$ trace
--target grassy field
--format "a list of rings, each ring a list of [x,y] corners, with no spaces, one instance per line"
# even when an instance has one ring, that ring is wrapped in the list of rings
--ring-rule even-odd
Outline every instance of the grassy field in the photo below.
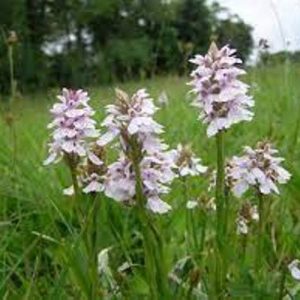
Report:
[[[94,278],[89,269],[88,260],[76,220],[70,214],[71,199],[62,195],[62,189],[70,185],[71,179],[63,164],[45,168],[42,163],[47,155],[48,132],[46,126],[50,120],[49,109],[59,91],[55,90],[17,99],[13,107],[16,148],[15,154],[13,133],[4,121],[0,125],[2,148],[0,152],[0,192],[1,196],[0,239],[0,299],[87,299],[84,291]],[[284,267],[287,262],[300,257],[300,146],[298,142],[300,126],[300,66],[284,66],[250,70],[247,79],[252,87],[251,91],[256,101],[254,120],[250,123],[244,123],[234,126],[226,135],[226,156],[240,155],[243,145],[254,146],[258,140],[270,139],[286,159],[285,166],[292,174],[292,180],[281,188],[281,195],[267,199],[270,207],[265,234],[270,237],[265,244],[263,262],[265,268],[259,277],[254,276],[256,227],[244,238],[236,234],[235,223],[236,213],[245,199],[256,202],[256,198],[230,199],[229,219],[230,235],[227,254],[229,263],[228,288],[230,295],[227,299],[278,299],[280,285],[285,277],[286,290],[296,299],[300,299],[300,284],[293,279]],[[187,190],[179,179],[174,182],[171,193],[165,198],[174,208],[167,216],[155,217],[166,241],[167,265],[172,274],[171,285],[174,294],[171,299],[205,299],[210,292],[212,284],[211,272],[214,268],[214,254],[209,250],[214,238],[214,213],[199,209],[192,212],[186,210],[186,201],[197,197],[208,195],[209,177],[189,178],[186,183]],[[141,266],[141,238],[134,211],[100,195],[101,208],[98,218],[100,235],[97,243],[99,251],[109,247],[109,269],[101,278],[102,289],[106,291],[108,299],[144,299],[148,289]],[[187,98],[188,87],[184,78],[167,77],[141,82],[135,82],[119,85],[130,93],[141,87],[146,87],[155,99],[164,89],[168,95],[170,104],[159,111],[156,119],[165,126],[165,138],[172,148],[179,143],[190,143],[205,165],[215,168],[216,162],[215,140],[206,138],[204,126],[197,120],[197,111],[190,107]],[[97,88],[88,88],[99,120],[103,118],[105,104],[113,101],[113,87]],[[188,234],[192,220],[198,247],[191,241]],[[131,262],[135,265],[128,271],[121,272],[118,268],[126,262]],[[87,197],[80,205],[86,212],[91,199]],[[7,117],[3,107],[3,120]],[[122,295],[116,291],[120,288]]]

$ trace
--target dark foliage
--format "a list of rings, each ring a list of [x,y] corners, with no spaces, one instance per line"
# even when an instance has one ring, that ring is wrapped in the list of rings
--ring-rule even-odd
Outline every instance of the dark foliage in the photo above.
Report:
[[[245,59],[251,51],[252,45],[251,28],[240,20],[229,20],[219,21],[214,10],[208,6],[205,0],[181,0],[177,1],[145,0],[67,0],[63,1],[57,0],[48,1],[42,0],[0,0],[0,23],[2,34],[2,38],[0,42],[0,93],[9,92],[9,71],[7,39],[10,30],[15,30],[18,36],[18,41],[13,47],[14,52],[15,74],[18,84],[18,89],[22,91],[59,85],[72,86],[82,86],[86,84],[97,84],[106,83],[116,80],[123,80],[148,77],[158,74],[171,73],[187,73],[189,66],[186,60],[195,52],[205,52],[212,38],[217,35],[219,44],[231,43],[235,47],[240,48],[241,57]]]

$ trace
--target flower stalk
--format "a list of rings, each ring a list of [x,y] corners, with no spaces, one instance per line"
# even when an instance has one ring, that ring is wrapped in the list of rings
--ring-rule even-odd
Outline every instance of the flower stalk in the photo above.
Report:
[[[216,242],[218,250],[218,254],[216,262],[216,290],[218,295],[221,295],[223,293],[225,281],[226,271],[224,268],[225,264],[225,258],[223,246],[224,246],[224,239],[226,235],[224,225],[224,215],[225,183],[225,170],[224,147],[224,132],[220,131],[216,136],[217,156],[217,166],[216,189],[216,207],[217,211],[216,230]]]
[[[216,190],[216,196],[217,218],[217,234],[218,242],[220,245],[224,227],[223,229],[224,217],[224,202],[225,182],[225,174],[224,145],[224,133],[225,132],[221,131],[217,134],[216,138],[217,146],[217,167]]]
[[[194,254],[198,251],[199,251],[197,235],[195,220],[195,216],[193,210],[194,209],[187,209],[186,212],[186,222],[187,242],[187,249],[193,249]],[[189,196],[187,184],[186,179],[186,177],[182,176],[180,176],[183,188],[183,193],[185,202],[188,202]]]
[[[158,300],[165,296],[166,297],[168,293],[167,283],[168,275],[164,266],[165,262],[163,255],[163,247],[162,240],[152,221],[149,217],[145,209],[145,206],[147,202],[143,192],[143,184],[141,174],[140,165],[142,158],[142,154],[137,142],[133,137],[132,142],[132,159],[136,182],[135,186],[136,190],[136,198],[138,214],[141,224],[144,242],[144,249],[146,269],[148,280],[149,279],[151,299]]]
[[[225,172],[224,149],[224,131],[229,129],[232,126],[243,121],[251,121],[254,115],[251,109],[254,105],[252,97],[248,95],[249,86],[240,80],[240,76],[245,74],[246,72],[237,66],[242,62],[236,55],[236,50],[229,48],[227,45],[219,49],[213,41],[206,55],[197,55],[189,61],[194,64],[196,68],[191,72],[192,81],[189,83],[192,87],[191,92],[195,94],[195,98],[192,105],[199,109],[199,118],[205,124],[207,124],[207,137],[216,136],[217,160],[216,199],[217,210],[216,231],[216,286],[218,297],[220,297],[224,291],[224,287],[227,267],[225,250],[227,221],[226,212],[227,208],[225,196]]]
[[[72,210],[71,215],[73,217],[75,216],[80,219],[81,213],[79,208],[81,191],[80,190],[77,175],[77,170],[78,160],[76,156],[77,155],[68,154],[64,154],[64,159],[70,171],[71,179],[72,180],[73,194]]]
[[[93,282],[92,285],[92,299],[98,299],[97,296],[98,292],[100,288],[97,268],[98,254],[97,244],[99,236],[99,228],[97,220],[99,219],[99,216],[98,216],[100,208],[100,199],[95,195],[97,194],[93,193],[91,199],[93,202],[92,209],[92,213],[89,233],[88,233],[90,241],[90,267],[92,271]]]
[[[192,210],[197,207],[199,203],[194,201],[190,201],[190,197],[187,182],[187,177],[197,176],[205,173],[208,168],[202,164],[202,160],[198,157],[195,154],[192,150],[190,145],[183,145],[179,144],[177,147],[175,158],[177,168],[177,172],[180,179],[182,183],[184,199],[187,207],[186,218],[187,243],[188,249],[191,247],[196,255],[199,251],[199,243],[197,235],[196,220],[196,214]],[[204,235],[204,232],[201,233]]]
[[[9,62],[10,76],[10,81],[11,97],[10,104],[12,103],[15,98],[15,88],[14,71],[14,67],[13,50],[13,45],[9,45],[8,48],[8,58]]]
[[[265,217],[264,204],[264,197],[262,193],[258,192],[258,204],[259,218],[258,231],[258,235],[256,255],[256,265],[257,273],[259,273],[261,268],[263,252],[264,232],[264,221]]]
[[[75,200],[79,200],[78,199],[80,195],[80,191],[78,182],[77,177],[77,164],[74,158],[70,155],[66,155],[66,160],[70,170],[71,177],[74,190],[74,196]]]

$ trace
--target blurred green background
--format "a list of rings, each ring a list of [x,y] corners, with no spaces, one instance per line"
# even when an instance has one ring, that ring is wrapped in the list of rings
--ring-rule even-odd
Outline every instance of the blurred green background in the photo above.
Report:
[[[225,19],[218,18],[219,13],[226,10],[218,4],[200,0],[46,0],[0,0],[0,94],[9,93],[10,87],[8,48],[10,31],[16,32],[17,40],[14,44],[13,58],[15,67],[15,77],[17,81],[17,90],[23,92],[60,86],[81,87],[85,85],[108,84],[115,81],[125,81],[131,79],[146,79],[156,75],[175,74],[184,75],[189,67],[188,58],[194,53],[206,51],[211,40],[217,40],[219,45],[230,44],[239,50],[239,55],[246,60],[254,46],[250,27],[236,15],[229,16]]]

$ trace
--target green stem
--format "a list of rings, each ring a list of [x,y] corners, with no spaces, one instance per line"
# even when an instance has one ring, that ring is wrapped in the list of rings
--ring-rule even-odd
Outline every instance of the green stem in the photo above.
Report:
[[[141,191],[141,183],[139,166],[134,163],[134,168],[136,176],[136,194],[139,219],[140,219],[142,229],[144,244],[144,249],[146,269],[147,274],[148,282],[150,286],[150,292],[152,300],[158,300],[159,295],[157,293],[157,289],[155,269],[155,261],[154,254],[152,250],[151,234],[147,225],[147,217],[144,210],[144,199],[143,195]]]
[[[206,234],[206,229],[207,225],[206,214],[204,213],[202,213],[202,228],[201,239],[200,248],[201,258],[204,250],[204,249]]]
[[[93,198],[94,202],[93,215],[93,219],[91,236],[92,244],[92,250],[93,256],[95,261],[97,261],[97,250],[98,234],[98,220],[99,216],[98,215],[100,208],[100,199],[99,199],[96,197]]]
[[[72,219],[77,213],[77,217],[81,226],[84,221],[83,219],[83,215],[80,208],[80,204],[81,190],[80,190],[77,178],[77,158],[74,156],[67,154],[65,154],[64,159],[69,168],[72,180],[72,182],[74,190],[74,197],[72,205],[72,210],[71,215]]]
[[[247,249],[247,235],[242,235],[241,239],[242,247],[242,262],[244,263],[246,255]]]
[[[70,168],[72,181],[74,190],[75,199],[77,200],[79,196],[80,192],[78,183],[77,176],[76,168],[75,166],[71,166]]]
[[[193,245],[194,253],[197,253],[199,250],[199,246],[198,242],[196,226],[195,221],[195,216],[193,212],[194,211],[190,211],[191,230],[191,232],[193,239]]]
[[[136,194],[137,208],[142,228],[144,243],[144,248],[146,268],[147,275],[150,287],[151,300],[157,300],[164,299],[168,292],[167,283],[167,274],[164,266],[165,262],[163,255],[163,241],[153,223],[153,220],[149,220],[149,217],[145,211],[146,199],[143,193],[143,187],[140,168],[141,155],[139,147],[135,141],[133,142],[132,157],[133,167],[136,179]]]
[[[217,158],[217,166],[216,189],[216,199],[217,213],[217,217],[216,224],[217,222],[216,242],[217,246],[216,265],[216,288],[217,298],[220,298],[224,291],[226,271],[224,268],[225,264],[224,245],[225,240],[226,242],[224,223],[224,216],[225,184],[225,170],[224,147],[224,132],[220,131],[216,136]]]
[[[199,249],[196,227],[194,215],[192,209],[191,211],[187,209],[186,212],[186,222],[187,240],[187,244],[188,250],[193,249],[194,255]],[[184,203],[186,204],[189,200],[189,195],[187,186],[186,177],[180,177],[181,181],[182,181],[184,197]]]
[[[10,127],[12,136],[12,143],[13,145],[12,144],[13,150],[13,168],[14,170],[17,165],[17,135],[15,123],[13,122]]]
[[[88,266],[89,274],[86,274],[90,277],[89,283],[88,292],[88,299],[93,300],[102,299],[103,292],[101,286],[99,279],[98,272],[98,252],[97,246],[99,226],[97,221],[98,219],[99,205],[100,207],[99,198],[98,200],[95,193],[87,200],[93,201],[92,205],[88,205],[88,208],[85,214],[85,218],[80,224],[80,233],[79,237],[82,238],[86,251]],[[80,239],[77,240],[77,246],[80,242]]]
[[[222,228],[224,219],[223,213],[224,207],[224,196],[225,190],[224,185],[225,187],[224,179],[225,181],[225,172],[224,167],[225,169],[224,150],[224,135],[223,131],[220,131],[217,135],[216,139],[217,143],[217,168],[216,189],[216,195],[217,217],[217,233],[218,243],[220,243],[221,242],[222,232],[224,228]]]
[[[90,222],[90,241],[91,245],[90,249],[91,253],[90,252],[91,262],[91,270],[93,270],[92,297],[92,299],[98,299],[97,296],[99,289],[99,284],[97,268],[98,261],[97,263],[98,257],[97,259],[98,253],[97,245],[98,239],[98,234],[99,228],[98,223],[97,221],[99,217],[98,215],[100,207],[100,199],[97,198],[96,195],[93,195],[92,200],[94,201],[92,209],[93,209],[92,214],[92,222]]]
[[[14,46],[10,45],[8,47],[8,58],[9,62],[10,76],[10,82],[11,94],[11,98],[10,105],[15,98],[15,90],[14,73],[14,68],[13,51],[13,47]]]
[[[229,199],[229,189],[225,184],[224,189],[224,203],[223,220],[223,232],[225,237],[227,237],[228,227],[228,219],[230,215]],[[225,243],[226,245],[226,240]]]
[[[264,201],[263,196],[259,191],[258,194],[258,201],[259,219],[258,238],[257,242],[256,259],[256,267],[258,274],[259,272],[261,267],[263,251],[264,230]]]

